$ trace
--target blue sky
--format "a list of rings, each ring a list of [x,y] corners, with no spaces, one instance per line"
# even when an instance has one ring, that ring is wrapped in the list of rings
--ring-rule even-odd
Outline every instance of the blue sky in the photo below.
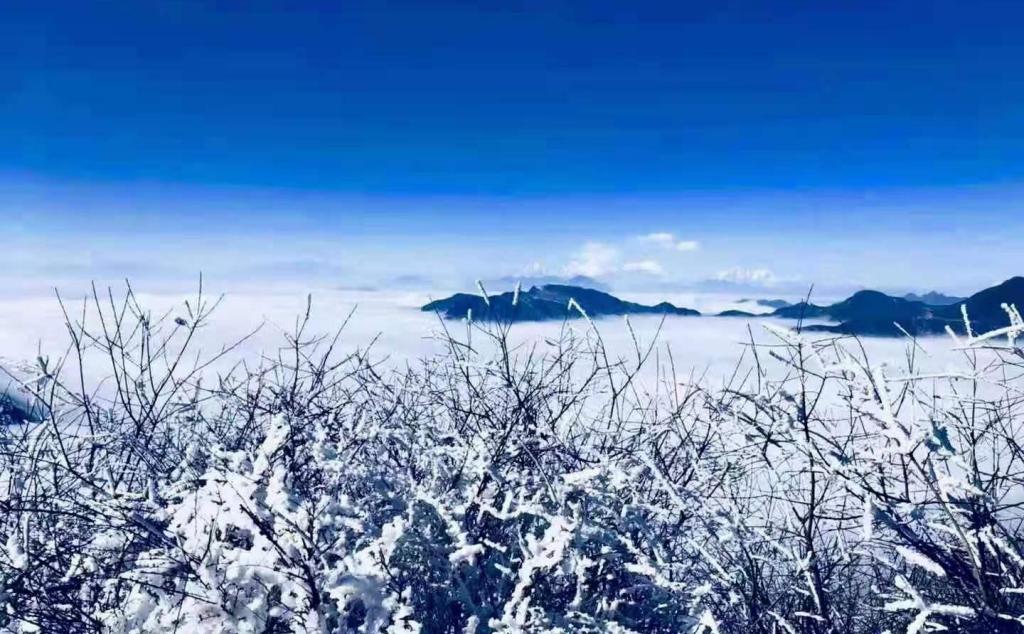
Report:
[[[711,277],[748,277],[798,283],[958,286],[994,281],[1024,269],[1013,235],[1020,236],[1024,182],[1024,60],[1023,7],[1013,2],[333,2],[172,2],[32,3],[16,0],[0,22],[0,212],[15,244],[0,265],[39,274],[108,275],[119,269],[176,275],[198,266],[228,275],[283,273],[382,280],[411,272],[448,280],[542,270],[552,273],[588,270],[628,285],[686,283]]]

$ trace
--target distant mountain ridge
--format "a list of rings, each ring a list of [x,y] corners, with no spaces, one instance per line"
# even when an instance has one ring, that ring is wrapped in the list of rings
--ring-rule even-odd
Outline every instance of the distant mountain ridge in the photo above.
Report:
[[[963,309],[965,308],[974,332],[983,332],[1003,327],[1010,323],[1003,304],[1024,307],[1024,277],[1018,276],[950,304],[930,304],[887,295],[876,291],[859,291],[846,300],[826,306],[820,306],[803,302],[773,311],[772,316],[793,319],[825,319],[839,323],[833,324],[814,324],[807,326],[807,330],[859,335],[890,336],[939,334],[948,327],[958,334],[964,334]]]
[[[913,293],[909,293],[903,296],[904,300],[920,302],[930,305],[948,305],[955,304],[964,300],[966,298],[954,296],[949,296],[939,292],[934,291],[930,291],[920,295]]]
[[[459,319],[471,314],[474,321],[534,321],[557,320],[579,317],[578,313],[569,310],[569,299],[575,300],[590,317],[637,314],[700,316],[699,311],[678,307],[666,302],[650,306],[622,300],[602,291],[583,287],[555,284],[547,284],[542,286],[533,286],[527,290],[522,290],[517,299],[514,292],[508,292],[497,295],[489,295],[486,300],[481,295],[460,293],[427,304],[420,309],[427,312],[435,312],[448,319]]]
[[[483,281],[488,287],[493,286],[501,288],[513,287],[518,283],[525,289],[550,285],[571,286],[608,292],[610,290],[607,285],[596,279],[583,275],[576,275],[567,277],[555,275],[547,275],[540,274],[525,276],[507,276]]]
[[[962,315],[965,308],[975,334],[1008,326],[1009,319],[1002,305],[1013,305],[1024,309],[1024,277],[1017,276],[955,302],[934,304],[892,296],[877,291],[861,290],[842,301],[827,305],[804,302],[783,306],[769,313],[759,315],[739,310],[726,310],[718,316],[757,318],[768,316],[776,318],[830,323],[812,323],[802,326],[805,330],[843,334],[873,336],[929,335],[943,333],[947,327],[960,335],[966,331]],[[435,312],[448,319],[463,319],[472,311],[473,319],[479,321],[540,321],[581,317],[568,308],[570,299],[574,300],[592,317],[638,314],[701,316],[699,311],[662,302],[652,306],[621,300],[608,293],[590,288],[560,284],[546,284],[521,291],[516,301],[515,293],[511,292],[488,296],[460,293],[422,306],[422,311]],[[957,299],[933,291],[922,296],[942,301]]]
[[[737,303],[754,303],[760,306],[776,309],[792,305],[792,303],[786,300],[780,299],[759,299],[743,298]]]

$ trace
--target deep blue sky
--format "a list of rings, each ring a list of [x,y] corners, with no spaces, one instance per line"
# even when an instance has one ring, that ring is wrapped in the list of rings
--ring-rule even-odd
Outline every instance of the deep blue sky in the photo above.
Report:
[[[1021,177],[1024,172],[1024,5],[1016,2],[821,2],[348,2],[16,2],[0,20],[0,135],[4,139],[0,167],[67,178],[117,181],[134,179],[322,188],[350,192],[503,193],[678,191],[684,188],[925,185],[987,182]]]
[[[90,218],[76,221],[84,235],[104,213],[122,230],[125,218],[170,233],[183,217],[211,217],[211,228],[281,230],[307,235],[316,227],[400,238],[417,226],[481,241],[516,240],[510,221],[533,227],[520,240],[542,245],[522,259],[559,263],[542,249],[664,230],[719,247],[720,266],[772,266],[790,246],[772,226],[815,225],[819,244],[850,239],[851,214],[865,198],[905,209],[911,197],[919,227],[930,234],[969,232],[970,188],[985,188],[986,222],[1013,224],[1016,199],[1024,176],[1024,3],[979,1],[735,2],[263,2],[15,2],[5,2],[0,23],[0,184],[0,213],[12,217],[23,238],[67,232],[78,187]],[[728,251],[729,236],[763,236],[762,252]],[[864,234],[872,246],[906,237],[912,227],[902,229]],[[594,216],[571,227],[564,218],[543,234],[545,219],[563,212]],[[883,203],[871,218],[893,224]],[[259,205],[269,190],[277,205]]]

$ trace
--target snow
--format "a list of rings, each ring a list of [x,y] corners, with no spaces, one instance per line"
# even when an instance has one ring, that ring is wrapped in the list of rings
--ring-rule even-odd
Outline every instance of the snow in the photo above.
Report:
[[[293,375],[282,361],[252,383],[157,423],[152,436],[138,433],[129,416],[108,416],[100,429],[85,434],[84,424],[40,425],[6,436],[0,498],[8,508],[53,505],[3,520],[2,579],[46,573],[41,557],[59,559],[52,591],[72,587],[97,623],[111,631],[263,631],[284,622],[294,631],[333,632],[350,620],[367,634],[437,631],[439,606],[448,606],[446,632],[646,631],[657,627],[710,634],[742,630],[754,610],[780,633],[835,622],[835,599],[864,604],[863,618],[883,618],[914,634],[988,617],[966,571],[996,562],[984,572],[1009,607],[993,617],[1013,622],[1022,566],[1013,499],[1022,495],[1019,481],[984,478],[1006,458],[995,429],[1017,430],[1016,381],[979,349],[954,349],[991,343],[987,334],[921,343],[927,369],[898,367],[893,343],[865,342],[889,363],[874,363],[773,322],[758,330],[731,320],[666,320],[670,344],[710,337],[718,354],[745,357],[728,372],[693,353],[716,372],[669,374],[667,349],[653,370],[636,371],[632,345],[651,341],[660,321],[642,318],[522,325],[507,367],[494,359],[486,333],[447,356],[412,361],[397,351],[381,364],[359,361],[336,381],[320,385],[315,355]],[[438,351],[440,342],[421,338],[436,322],[409,303],[394,322],[412,351]],[[761,373],[752,376],[751,354],[738,344],[753,337],[770,344]],[[751,607],[750,565],[756,565],[771,602]],[[998,504],[989,525],[973,525],[963,508]],[[806,497],[819,490],[821,514],[806,539]],[[967,404],[982,408],[985,427],[971,428],[958,417]],[[31,603],[53,612],[45,592],[4,606],[13,611]],[[568,341],[577,346],[575,366],[559,375]],[[264,354],[270,340],[255,338],[240,355]],[[809,371],[794,381],[789,354],[798,354]],[[824,392],[808,415],[806,385]],[[85,456],[98,446],[107,453],[96,467]],[[958,396],[959,381],[978,382],[977,391]],[[974,455],[967,444],[978,429],[986,431]],[[822,571],[860,571],[822,582]],[[953,356],[960,361],[957,372],[940,371]],[[722,344],[723,331],[737,336],[736,348]],[[527,365],[535,352],[550,365]],[[62,559],[65,540],[77,550]],[[153,439],[161,448],[140,450]]]

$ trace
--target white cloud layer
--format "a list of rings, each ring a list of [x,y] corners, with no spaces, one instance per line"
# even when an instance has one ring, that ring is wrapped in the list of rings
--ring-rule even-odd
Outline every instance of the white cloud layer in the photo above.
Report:
[[[753,268],[734,267],[718,272],[714,279],[719,281],[740,284],[745,284],[770,286],[776,283],[778,279],[772,271],[764,268]]]
[[[590,241],[585,243],[579,251],[574,254],[568,264],[562,269],[561,274],[566,277],[583,276],[594,278],[606,277],[621,273],[635,273],[656,276],[664,276],[665,270],[661,263],[650,258],[624,260],[622,251],[618,248],[605,243],[594,241]]]
[[[697,251],[700,247],[700,242],[693,240],[678,240],[676,236],[670,232],[654,232],[642,236],[638,236],[638,240],[644,243],[659,247],[665,249],[671,249],[682,252]]]
[[[654,260],[647,259],[643,260],[626,262],[623,266],[623,271],[641,273],[660,276],[665,273],[664,267],[658,262]]]
[[[572,259],[563,269],[563,274],[567,276],[580,275],[591,277],[599,277],[616,272],[619,267],[620,253],[618,249],[603,243],[591,241],[584,244],[582,248],[574,255]]]

